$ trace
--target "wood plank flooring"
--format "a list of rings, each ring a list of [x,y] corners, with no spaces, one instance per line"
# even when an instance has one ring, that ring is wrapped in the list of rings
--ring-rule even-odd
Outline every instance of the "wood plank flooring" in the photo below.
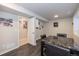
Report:
[[[40,56],[41,54],[41,46],[40,41],[37,41],[37,46],[33,46],[29,44],[24,45],[14,50],[9,52],[2,55],[0,56]]]

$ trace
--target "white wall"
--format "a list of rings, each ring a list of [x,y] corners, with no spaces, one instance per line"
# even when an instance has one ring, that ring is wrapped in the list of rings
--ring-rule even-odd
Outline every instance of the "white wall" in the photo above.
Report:
[[[40,33],[40,35],[43,35],[44,33],[44,24],[47,22],[39,21],[40,22],[40,26],[39,27],[41,28]],[[43,29],[42,27],[43,25]]]
[[[1,25],[0,26],[0,54],[2,54],[9,51],[14,49],[18,47],[19,45],[18,46],[19,34],[19,28],[18,21],[18,17],[19,16],[15,15],[9,13],[3,12],[1,10],[0,14],[0,18],[13,19],[13,24],[12,22],[13,26],[14,27],[9,27]]]
[[[73,24],[72,26],[73,19],[71,18],[65,18],[67,19],[62,19],[52,20],[45,24],[44,27],[45,32],[47,36],[52,36],[50,35],[55,36],[56,36],[58,32],[59,33],[63,33],[67,34],[67,37],[72,38],[73,36]],[[53,24],[54,22],[58,22],[58,27],[54,27]]]
[[[79,50],[79,9],[78,9],[73,18],[74,20],[73,21],[74,25],[73,30],[74,28],[74,39],[75,43],[74,44],[75,48]]]
[[[43,31],[44,33],[42,26],[44,26],[44,22],[40,20],[36,19],[35,22],[35,24],[36,22],[35,27],[41,28],[39,29],[37,29],[35,28],[35,39],[38,40],[42,37],[39,37],[44,34]],[[40,23],[40,24],[39,25],[39,23]]]
[[[43,33],[42,25],[45,23],[39,20],[35,18],[37,17],[32,17],[34,18],[30,18],[28,21],[28,42],[33,45],[36,45],[36,40],[40,39],[40,35],[44,34]],[[36,27],[41,28],[40,30],[38,29],[36,29]],[[40,25],[38,24],[40,21]]]
[[[35,18],[30,18],[28,21],[28,43],[29,43],[35,46],[36,45],[35,34]]]

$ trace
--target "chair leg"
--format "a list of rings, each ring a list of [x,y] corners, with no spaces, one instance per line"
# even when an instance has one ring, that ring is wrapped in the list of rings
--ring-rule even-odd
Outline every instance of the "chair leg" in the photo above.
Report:
[[[43,54],[44,43],[45,42],[41,41],[41,56],[45,56]]]

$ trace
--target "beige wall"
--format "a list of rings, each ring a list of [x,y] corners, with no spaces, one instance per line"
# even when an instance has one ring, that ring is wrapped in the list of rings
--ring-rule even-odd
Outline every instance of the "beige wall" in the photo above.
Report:
[[[19,19],[20,23],[19,24],[19,37],[20,43],[19,41],[20,46],[21,46],[28,43],[27,40],[28,40],[27,36],[28,26],[26,30],[23,26],[24,25],[24,21],[26,21],[28,24],[28,18],[20,16]]]
[[[74,28],[74,39],[75,43],[74,44],[75,48],[79,50],[79,9],[78,9],[73,18],[74,20],[73,19],[74,26],[73,30]]]
[[[44,29],[45,31],[43,32],[47,34],[47,36],[52,36],[50,35],[56,36],[58,32],[59,33],[66,33],[67,35],[67,37],[72,38],[73,36],[73,24],[72,26],[73,19],[71,18],[67,18],[63,19],[59,19],[50,21],[44,25]],[[54,27],[53,24],[54,22],[58,22],[58,27]]]

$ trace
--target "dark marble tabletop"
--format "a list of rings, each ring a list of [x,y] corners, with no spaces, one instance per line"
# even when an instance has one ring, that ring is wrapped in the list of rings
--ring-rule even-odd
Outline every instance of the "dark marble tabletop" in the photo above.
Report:
[[[42,40],[49,43],[50,44],[51,44],[63,47],[68,48],[72,48],[74,44],[74,43],[73,39],[61,37],[52,36],[48,36],[50,37],[47,37],[43,39]]]

